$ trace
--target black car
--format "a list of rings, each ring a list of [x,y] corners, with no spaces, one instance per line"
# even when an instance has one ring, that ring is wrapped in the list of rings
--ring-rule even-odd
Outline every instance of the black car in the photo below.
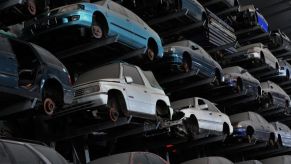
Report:
[[[0,104],[3,106],[8,106],[14,103],[16,97],[23,97],[36,100],[42,104],[43,112],[48,115],[52,115],[55,110],[62,107],[65,104],[71,104],[74,93],[71,84],[71,80],[68,71],[64,65],[48,51],[34,44],[21,41],[16,39],[1,37],[0,35],[0,95],[1,99]],[[6,113],[0,110],[0,115],[6,115]],[[17,111],[11,110],[9,114]]]
[[[50,148],[44,144],[38,142],[32,141],[15,140],[7,139],[0,139],[0,163],[9,164],[62,164],[68,164],[68,162],[57,152],[54,149]]]
[[[45,11],[47,4],[48,0],[4,0],[0,0],[0,25],[2,24],[6,26],[12,25],[18,23],[19,23],[36,15],[44,11]]]

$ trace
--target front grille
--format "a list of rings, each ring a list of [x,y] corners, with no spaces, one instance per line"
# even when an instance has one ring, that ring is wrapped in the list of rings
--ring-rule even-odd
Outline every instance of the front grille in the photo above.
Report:
[[[77,89],[75,92],[75,97],[83,96],[84,94],[84,88],[80,88],[82,89]]]

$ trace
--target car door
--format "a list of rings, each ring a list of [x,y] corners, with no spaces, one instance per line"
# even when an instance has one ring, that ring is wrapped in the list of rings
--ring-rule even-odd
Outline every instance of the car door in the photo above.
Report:
[[[214,106],[215,105],[211,103],[211,105],[208,101],[208,108],[210,112],[211,110],[212,114],[212,121],[216,122],[215,123],[213,126],[215,129],[215,131],[221,131],[222,133],[223,129],[223,123],[225,122],[224,117],[224,115]]]
[[[271,126],[270,126],[269,122],[267,122],[262,116],[258,115],[257,115],[257,117],[260,123],[260,125],[262,128],[263,129],[262,134],[262,139],[267,140],[269,139],[270,134],[271,130]]]
[[[199,109],[201,114],[200,113],[199,122],[201,122],[199,126],[201,127],[198,127],[204,129],[215,130],[217,128],[215,124],[216,124],[216,122],[213,115],[214,115],[214,112],[209,110],[207,103],[202,99],[197,99],[197,104],[196,102],[197,106],[195,107]]]
[[[126,13],[129,18],[132,26],[132,31],[133,37],[131,39],[133,45],[138,48],[143,48],[148,45],[147,44],[149,36],[149,33],[148,28],[149,28],[139,17],[129,10],[125,8],[124,9]]]
[[[13,52],[13,48],[11,47],[10,42],[8,39],[0,37],[0,43],[1,41],[0,48],[0,86],[13,88],[17,87],[18,83],[17,80],[18,82],[17,62],[16,58]]]
[[[107,5],[107,6],[110,11],[107,16],[108,18],[108,22],[110,25],[112,32],[117,34],[118,36],[119,34],[119,39],[123,42],[129,45],[131,45],[132,37],[133,37],[132,28],[132,23],[125,10],[122,6],[112,1],[109,1]]]
[[[135,112],[146,114],[150,114],[153,115],[155,110],[153,108],[153,104],[151,104],[151,98],[150,94],[147,89],[143,80],[136,67],[129,65],[123,64],[123,76],[126,77],[131,77],[133,80],[133,82],[129,84],[126,84],[126,90],[127,98],[129,103],[130,111]]]

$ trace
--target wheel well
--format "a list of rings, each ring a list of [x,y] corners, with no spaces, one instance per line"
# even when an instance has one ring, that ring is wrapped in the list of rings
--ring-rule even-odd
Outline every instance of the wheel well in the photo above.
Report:
[[[230,134],[230,130],[229,126],[225,121],[223,124],[223,133],[229,135]]]
[[[188,52],[184,52],[183,55],[183,60],[185,58],[187,62],[188,65],[189,63],[189,67],[191,70],[192,64],[192,60],[189,53]]]
[[[260,54],[261,58],[263,61],[264,63],[265,61],[265,57],[263,52],[261,50]]]
[[[258,95],[262,95],[262,90],[260,86],[257,87]]]
[[[116,96],[119,100],[122,100],[120,101],[121,109],[122,110],[124,114],[125,113],[127,112],[127,108],[125,100],[123,95],[121,91],[114,89],[110,90],[108,92],[108,97],[112,96]]]
[[[241,77],[238,77],[237,80],[237,84],[242,90],[243,88],[243,83]]]
[[[170,110],[168,106],[164,101],[160,100],[158,100],[156,104],[156,106],[157,106],[161,107],[159,109],[162,111],[156,111],[156,116],[158,113],[164,118],[169,118],[170,120],[171,115]]]
[[[62,101],[59,103],[63,103],[63,97],[64,95],[62,85],[55,79],[50,79],[46,80],[46,81],[44,85],[42,95],[42,97],[43,99],[46,93],[47,89],[49,89],[49,91],[53,91],[52,92],[56,97],[58,101]],[[59,95],[56,95],[57,94]]]
[[[271,132],[270,135],[270,139],[274,141],[275,141],[275,133]]]
[[[196,127],[197,125],[198,130],[199,129],[199,125],[198,120],[194,114],[192,114],[191,113],[190,118],[193,122]]]
[[[97,20],[99,21],[100,19],[100,22],[102,26],[102,28],[103,26],[106,34],[107,34],[109,30],[108,23],[104,15],[101,13],[97,11],[93,13],[93,17],[92,20],[93,18],[92,22],[93,22]]]
[[[215,71],[215,75],[218,79],[219,82],[221,82],[221,74],[218,68],[216,68]]]
[[[279,65],[276,61],[276,69],[278,70],[279,69]]]
[[[250,126],[248,126],[246,130],[246,133],[249,135],[253,135],[254,133],[254,128]]]
[[[153,47],[153,49],[156,56],[158,53],[158,47],[156,42],[153,38],[149,38],[148,41],[148,45],[146,46],[151,47]]]

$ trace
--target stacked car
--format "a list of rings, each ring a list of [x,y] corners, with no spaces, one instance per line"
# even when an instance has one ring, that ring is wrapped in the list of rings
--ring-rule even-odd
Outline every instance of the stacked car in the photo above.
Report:
[[[67,1],[57,2],[45,0],[25,0],[16,2],[2,0],[0,4],[0,82],[1,101],[0,119],[6,123],[0,126],[0,134],[43,140],[55,147],[71,161],[82,163],[105,163],[109,161],[123,163],[166,163],[181,155],[177,163],[233,163],[221,157],[208,157],[184,162],[189,158],[193,159],[193,153],[210,155],[228,153],[237,147],[248,147],[237,156],[252,155],[256,157],[255,153],[246,154],[246,150],[269,151],[288,149],[291,145],[290,115],[291,103],[290,97],[291,91],[291,66],[289,61],[291,42],[287,35],[280,30],[272,30],[263,14],[253,5],[242,5],[236,0],[165,0],[159,1],[145,0],[133,1],[129,0],[119,1],[108,0],[90,1]],[[2,140],[0,146],[6,151],[6,142],[21,145],[38,155],[42,163],[53,163],[43,151],[48,148],[37,145]],[[135,150],[148,151],[157,150],[162,157],[161,150],[165,150],[167,162],[162,158],[154,154],[142,152],[122,153]],[[126,149],[117,147],[130,141],[132,149],[126,143]],[[113,153],[121,153],[107,158],[98,158]],[[59,163],[66,163],[63,158],[57,157]],[[244,163],[261,163],[255,160]],[[59,149],[56,144],[66,145]],[[109,151],[103,153],[104,146]],[[10,147],[8,152],[14,152]],[[103,147],[101,152],[98,147]],[[145,141],[153,144],[145,144]]]

